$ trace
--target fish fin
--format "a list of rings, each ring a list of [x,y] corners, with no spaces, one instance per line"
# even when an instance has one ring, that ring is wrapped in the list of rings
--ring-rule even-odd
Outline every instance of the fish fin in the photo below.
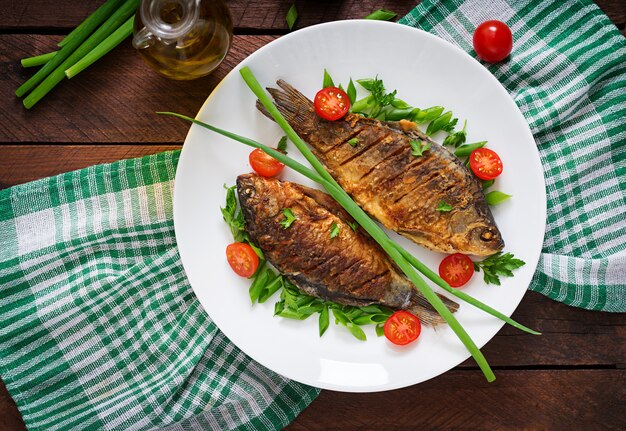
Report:
[[[434,326],[445,323],[445,321],[441,316],[423,296],[419,292],[411,298],[411,302],[406,309],[408,311],[419,317],[422,323],[429,326]],[[436,294],[443,302],[446,307],[453,313],[457,311],[459,307],[457,303],[440,294]]]
[[[267,90],[274,99],[275,105],[279,111],[292,126],[309,124],[315,119],[315,115],[313,103],[297,90],[283,80],[278,80],[277,83],[280,88],[267,88]],[[265,107],[257,100],[256,108],[267,117],[273,119]]]

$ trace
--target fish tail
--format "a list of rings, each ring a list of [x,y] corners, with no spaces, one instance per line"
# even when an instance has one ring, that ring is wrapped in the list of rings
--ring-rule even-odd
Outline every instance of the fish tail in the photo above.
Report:
[[[445,323],[445,320],[441,316],[421,294],[417,294],[412,299],[410,305],[405,309],[420,318],[421,323],[430,326],[434,326]],[[437,294],[447,308],[453,313],[457,311],[459,307],[457,303],[439,294]]]
[[[314,110],[313,103],[297,90],[283,80],[278,80],[277,83],[280,88],[266,88],[274,100],[275,104],[279,111],[292,126],[297,125],[302,126],[310,123],[314,117]],[[257,109],[267,117],[272,119],[271,115],[258,100],[256,104]]]

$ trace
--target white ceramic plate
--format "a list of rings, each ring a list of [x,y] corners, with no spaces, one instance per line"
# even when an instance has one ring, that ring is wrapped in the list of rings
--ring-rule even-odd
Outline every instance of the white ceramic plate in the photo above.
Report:
[[[538,261],[545,225],[546,206],[544,182],[537,150],[528,126],[515,104],[497,80],[480,64],[456,47],[430,34],[401,25],[377,21],[351,20],[312,26],[284,36],[255,52],[234,69],[211,94],[197,116],[200,120],[273,146],[283,134],[278,126],[255,110],[255,98],[240,77],[239,67],[249,66],[263,86],[273,86],[277,78],[285,79],[310,98],[321,88],[324,67],[338,83],[347,84],[349,78],[382,77],[388,90],[397,89],[398,96],[415,106],[443,105],[462,120],[468,119],[468,142],[487,140],[502,158],[505,168],[496,188],[513,195],[513,199],[493,209],[494,216],[506,242],[506,249],[528,263],[499,286],[485,286],[481,274],[475,275],[465,291],[510,316],[525,293]],[[384,337],[377,338],[372,327],[365,328],[368,339],[365,343],[354,339],[344,327],[332,325],[323,337],[319,338],[316,317],[300,322],[272,316],[277,295],[264,304],[251,305],[248,295],[249,280],[238,278],[228,267],[224,249],[233,239],[219,212],[225,197],[224,184],[233,185],[238,174],[249,172],[248,157],[250,148],[193,125],[186,138],[175,181],[174,218],[176,235],[183,263],[194,291],[211,318],[230,340],[252,358],[277,373],[300,382],[326,389],[355,392],[381,391],[413,385],[443,373],[467,359],[470,354],[449,328],[424,329],[418,341],[402,349],[391,345]],[[500,321],[466,304],[462,304],[456,316],[480,347],[487,343],[503,325]],[[391,235],[435,270],[443,255],[422,249],[396,235]],[[292,172],[285,172],[282,178],[312,186],[311,182]],[[292,143],[288,155],[303,161]]]

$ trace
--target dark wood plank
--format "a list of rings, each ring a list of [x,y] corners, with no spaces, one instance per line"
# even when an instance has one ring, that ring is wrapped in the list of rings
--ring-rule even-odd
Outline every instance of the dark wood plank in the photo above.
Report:
[[[497,380],[490,384],[485,382],[480,372],[453,371],[421,384],[400,390],[370,394],[349,394],[326,391],[297,417],[296,421],[285,429],[293,431],[328,430],[412,430],[416,429],[457,430],[589,430],[606,429],[623,430],[626,426],[626,416],[623,409],[626,404],[626,370],[516,371],[499,371]]]
[[[181,148],[181,146],[174,145],[170,146],[154,145],[105,145],[91,146],[69,145],[22,145],[18,146],[10,145],[0,146],[0,189],[42,178],[102,163],[110,163],[118,160],[143,156]]]
[[[218,82],[238,63],[260,47],[275,39],[275,36],[235,36],[232,48],[223,62],[211,76],[192,81],[171,81],[149,70],[127,41],[97,63],[97,67],[90,68],[70,81],[64,81],[31,110],[24,109],[20,99],[13,96],[15,89],[34,72],[20,67],[19,58],[51,51],[60,36],[22,35],[0,35],[0,68],[5,72],[0,75],[0,93],[6,96],[0,98],[0,143],[35,142],[58,143],[182,143],[189,127],[183,122],[155,115],[155,111],[174,111],[194,116]],[[80,109],[76,108],[80,99]]]
[[[0,30],[7,32],[18,29],[41,29],[65,32],[78,24],[101,4],[104,0],[86,0],[78,2],[66,1],[58,1],[52,11],[49,6],[49,2],[45,0],[0,0],[0,10],[4,11],[0,18]],[[380,8],[390,9],[402,16],[412,9],[420,1],[392,0],[346,0],[342,1],[330,0],[307,1],[303,0],[295,0],[299,16],[295,29],[319,23],[343,19],[361,18],[373,11]],[[294,0],[227,0],[227,4],[230,9],[236,31],[244,33],[248,31],[284,32],[288,29],[284,18]],[[626,3],[622,0],[596,0],[596,3],[621,30],[626,22]]]
[[[11,397],[1,379],[0,380],[0,431],[23,431],[26,429],[21,417],[21,415],[16,406],[14,401]]]

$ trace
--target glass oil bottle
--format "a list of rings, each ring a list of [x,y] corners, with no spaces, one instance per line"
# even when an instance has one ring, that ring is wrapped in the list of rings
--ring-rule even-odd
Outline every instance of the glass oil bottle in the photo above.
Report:
[[[140,53],[145,62],[153,69],[169,78],[179,80],[190,80],[209,74],[222,62],[230,47],[232,40],[232,21],[228,8],[221,0],[143,0],[135,16],[133,45]]]

